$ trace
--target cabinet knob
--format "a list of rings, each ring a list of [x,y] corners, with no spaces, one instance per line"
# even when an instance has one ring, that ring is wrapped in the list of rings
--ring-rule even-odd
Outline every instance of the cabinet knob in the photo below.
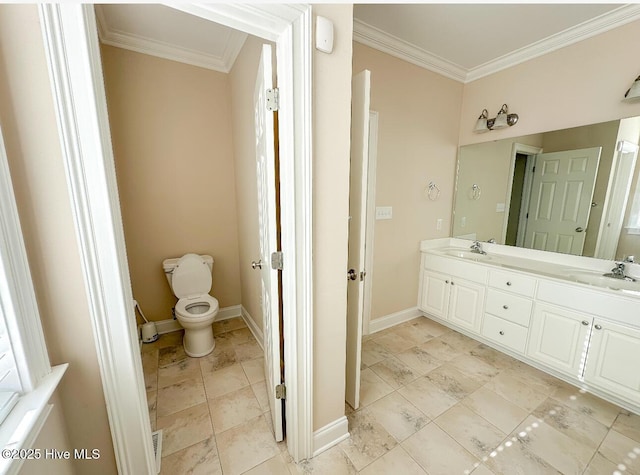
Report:
[[[504,331],[500,330],[502,331],[499,331],[499,333],[500,335],[504,335]]]
[[[511,286],[513,284],[509,281],[507,281],[506,284],[507,286]]]
[[[590,323],[586,320],[583,320],[582,323],[582,325],[588,326],[589,324]]]
[[[503,305],[503,309],[508,310],[509,306],[508,308],[508,305]]]
[[[448,284],[449,284],[449,280],[445,280],[445,283]]]
[[[454,283],[455,282],[451,281],[451,285],[454,285]]]
[[[594,327],[596,328],[594,329],[601,330],[602,328],[602,326],[598,324],[597,323]]]

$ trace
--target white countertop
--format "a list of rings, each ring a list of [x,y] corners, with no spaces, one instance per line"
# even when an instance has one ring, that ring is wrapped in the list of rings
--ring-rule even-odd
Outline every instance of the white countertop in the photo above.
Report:
[[[582,285],[631,297],[640,298],[640,264],[625,263],[625,274],[636,279],[636,282],[624,281],[618,279],[603,277],[603,274],[610,272],[616,266],[614,261],[535,250],[482,242],[481,245],[486,255],[470,253],[470,248],[472,241],[455,238],[442,238],[422,241],[420,247],[421,252],[428,252],[456,259],[490,266],[535,274],[542,276]]]

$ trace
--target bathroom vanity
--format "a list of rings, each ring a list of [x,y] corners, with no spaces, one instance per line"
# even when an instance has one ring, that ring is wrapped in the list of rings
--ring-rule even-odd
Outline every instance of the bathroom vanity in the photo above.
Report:
[[[616,266],[610,261],[486,243],[481,244],[484,254],[471,252],[469,240],[446,238],[421,242],[421,258],[418,307],[425,315],[466,335],[636,413],[640,412],[640,264],[627,264],[624,271],[637,282],[602,276]]]

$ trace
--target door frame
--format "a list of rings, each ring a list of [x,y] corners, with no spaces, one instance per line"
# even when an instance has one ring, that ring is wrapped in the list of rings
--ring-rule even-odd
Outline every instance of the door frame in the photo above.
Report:
[[[117,465],[119,473],[155,474],[155,464],[135,319],[114,165],[95,16],[92,4],[41,4],[39,8],[46,56],[50,74],[61,145],[90,311],[91,320]],[[298,462],[313,455],[312,372],[313,359],[312,308],[312,57],[312,13],[310,5],[249,5],[233,4],[183,5],[170,7],[231,27],[276,43],[277,67],[280,92],[280,155],[282,243],[284,257],[283,288],[284,327],[287,392],[287,446],[292,457]]]
[[[366,191],[367,195],[365,238],[365,253],[364,268],[366,272],[366,276],[364,280],[363,327],[363,334],[366,335],[370,334],[370,330],[372,294],[374,246],[375,214],[376,178],[377,151],[378,135],[379,113],[370,109],[369,116],[369,159]]]
[[[525,181],[523,189],[523,199],[521,207],[521,212],[519,218],[517,244],[523,239],[524,233],[523,231],[526,224],[526,220],[525,216],[529,201],[532,181],[531,180],[530,170],[532,161],[532,156],[542,153],[543,149],[539,147],[522,144],[514,142],[512,146],[508,185],[505,198],[505,210],[503,220],[501,243],[505,243],[509,216],[511,204],[511,198],[516,160],[517,154],[527,155],[527,172],[525,175]],[[523,214],[522,210],[526,211]]]

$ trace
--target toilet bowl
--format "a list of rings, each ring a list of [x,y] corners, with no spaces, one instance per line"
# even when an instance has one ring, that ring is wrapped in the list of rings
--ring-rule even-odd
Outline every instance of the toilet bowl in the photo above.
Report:
[[[170,286],[175,296],[179,299],[175,306],[175,312],[177,320],[185,330],[183,341],[185,353],[192,357],[202,357],[212,352],[215,346],[212,328],[212,324],[219,310],[219,302],[209,294],[212,280],[211,273],[213,261],[211,256],[192,254],[187,254],[180,258],[169,259],[163,260],[163,267]]]

